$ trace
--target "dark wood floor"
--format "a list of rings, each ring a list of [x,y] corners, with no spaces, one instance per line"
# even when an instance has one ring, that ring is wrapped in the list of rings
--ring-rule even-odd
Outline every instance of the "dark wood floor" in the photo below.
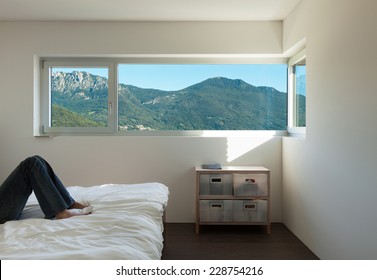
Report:
[[[315,260],[319,258],[314,254],[294,235],[289,231],[287,227],[280,223],[273,223],[270,235],[266,234],[265,227],[261,226],[200,226],[200,234],[195,234],[195,224],[166,223],[165,226],[165,242],[162,257],[163,260]]]

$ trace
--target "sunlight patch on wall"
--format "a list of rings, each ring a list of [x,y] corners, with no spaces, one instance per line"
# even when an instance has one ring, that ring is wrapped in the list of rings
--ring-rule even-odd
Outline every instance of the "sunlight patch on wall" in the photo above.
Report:
[[[273,132],[270,133],[268,132],[264,133],[262,134],[264,135],[260,135],[253,137],[227,137],[227,160],[229,163],[233,161],[251,151],[273,138],[274,134]]]

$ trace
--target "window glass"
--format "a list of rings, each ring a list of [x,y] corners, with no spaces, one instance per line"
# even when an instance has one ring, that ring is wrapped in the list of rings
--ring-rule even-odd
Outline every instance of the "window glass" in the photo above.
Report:
[[[109,110],[108,102],[108,68],[81,67],[50,67],[50,105],[51,110],[50,127],[107,127]]]
[[[126,64],[118,64],[118,127],[119,131],[147,130],[285,130],[287,126],[287,64],[281,64]]]
[[[289,76],[288,89],[288,126],[287,130],[290,135],[304,136],[306,132],[306,100],[307,96],[306,77],[306,50],[304,49],[299,52],[290,58],[288,62],[288,72]]]
[[[294,66],[295,78],[295,83],[296,103],[296,126],[299,127],[305,127],[306,125],[306,60],[304,59],[298,63]]]

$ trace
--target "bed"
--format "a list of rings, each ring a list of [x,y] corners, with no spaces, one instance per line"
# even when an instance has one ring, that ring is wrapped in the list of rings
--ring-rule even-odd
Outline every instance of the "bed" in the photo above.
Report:
[[[68,187],[69,191],[76,201],[93,205],[93,214],[82,216],[77,216],[61,220],[51,220],[43,218],[43,214],[34,195],[31,195],[19,221],[10,221],[0,225],[0,259],[36,259],[40,260],[51,259],[112,259],[145,260],[161,259],[163,245],[163,214],[167,205],[169,192],[165,185],[158,183],[146,183],[129,185],[115,184],[109,184],[89,187],[75,186]]]

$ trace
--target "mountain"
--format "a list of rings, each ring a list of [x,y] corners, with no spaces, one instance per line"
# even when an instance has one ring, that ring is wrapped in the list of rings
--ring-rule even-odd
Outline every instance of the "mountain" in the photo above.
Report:
[[[58,72],[54,72],[51,77],[51,103],[59,107],[52,107],[52,115],[57,114],[62,114],[61,109],[63,108],[79,115],[83,118],[86,118],[88,123],[93,122],[97,123],[100,126],[104,126],[107,122],[108,106],[108,102],[107,98],[108,94],[108,84],[107,79],[99,76],[91,75],[90,73],[78,71],[71,72],[73,73]],[[74,115],[70,115],[65,118],[73,123],[82,123],[84,119],[78,120],[74,120]],[[72,125],[69,123],[63,123],[64,128]],[[57,112],[58,108],[61,111]]]
[[[120,84],[118,88],[118,121],[120,130],[242,130],[246,129],[275,130],[286,130],[287,118],[287,94],[270,87],[257,87],[249,84],[239,79],[230,79],[222,77],[214,77],[180,90],[174,91],[165,91],[153,89],[145,89],[130,85]],[[84,72],[75,71],[71,73],[55,72],[51,78],[51,87],[52,103],[73,112],[69,118],[74,118],[75,114],[88,119],[102,126],[106,123],[108,103],[107,98],[107,79]]]

